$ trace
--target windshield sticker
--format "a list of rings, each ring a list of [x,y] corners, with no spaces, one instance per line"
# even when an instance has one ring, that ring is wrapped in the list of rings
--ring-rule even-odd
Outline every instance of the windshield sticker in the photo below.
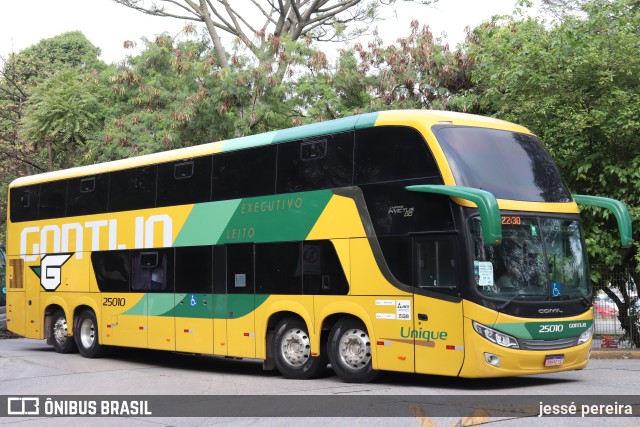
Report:
[[[476,284],[480,287],[484,287],[493,286],[493,266],[491,262],[481,261],[474,261],[474,273]]]

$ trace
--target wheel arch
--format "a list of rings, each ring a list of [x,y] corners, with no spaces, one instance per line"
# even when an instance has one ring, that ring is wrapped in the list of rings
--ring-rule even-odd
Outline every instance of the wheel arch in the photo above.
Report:
[[[362,322],[367,330],[367,332],[372,343],[376,342],[375,332],[373,328],[372,319],[362,306],[356,304],[340,302],[326,306],[321,312],[321,316],[319,318],[323,320],[317,324],[318,329],[317,333],[321,340],[328,340],[330,332],[333,327],[340,319],[349,318]],[[376,345],[371,345],[371,356],[373,369],[377,369],[377,360]]]
[[[75,305],[73,311],[73,320],[75,326],[75,320],[81,312],[86,311],[84,310],[89,310],[93,311],[95,315],[98,323],[100,319],[100,311],[97,304],[93,299],[86,297],[82,297],[75,301]]]
[[[268,315],[263,334],[264,339],[260,342],[264,347],[264,361],[263,368],[266,370],[270,370],[274,369],[273,355],[271,345],[273,334],[278,323],[287,318],[297,319],[303,322],[307,327],[312,345],[312,349],[317,349],[319,355],[319,340],[317,340],[317,347],[314,347],[314,343],[312,329],[311,316],[305,316],[299,312],[292,311],[290,306],[287,310],[274,311],[269,315]]]
[[[51,332],[51,327],[53,314],[58,311],[62,311],[67,319],[67,323],[69,324],[69,311],[65,302],[62,298],[56,297],[48,300],[44,309],[44,320],[43,331],[45,340],[48,345],[53,345],[53,338]],[[71,337],[74,331],[70,331],[70,335]]]

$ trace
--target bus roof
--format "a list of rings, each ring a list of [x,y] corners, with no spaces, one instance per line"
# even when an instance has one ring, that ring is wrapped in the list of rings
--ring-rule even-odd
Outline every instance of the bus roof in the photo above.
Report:
[[[103,173],[146,165],[166,162],[271,144],[357,129],[367,128],[379,125],[419,126],[429,128],[433,125],[445,123],[454,125],[482,127],[507,130],[523,133],[531,133],[528,129],[503,120],[457,112],[430,110],[393,110],[352,116],[329,121],[321,122],[254,135],[177,149],[112,161],[22,177],[13,181],[9,187],[15,187]]]

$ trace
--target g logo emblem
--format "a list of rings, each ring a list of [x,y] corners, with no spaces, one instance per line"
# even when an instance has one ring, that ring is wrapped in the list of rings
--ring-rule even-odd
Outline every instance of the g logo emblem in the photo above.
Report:
[[[41,260],[40,280],[43,288],[48,291],[54,291],[61,283],[61,268],[68,260],[72,254],[55,254],[53,255],[45,255]]]

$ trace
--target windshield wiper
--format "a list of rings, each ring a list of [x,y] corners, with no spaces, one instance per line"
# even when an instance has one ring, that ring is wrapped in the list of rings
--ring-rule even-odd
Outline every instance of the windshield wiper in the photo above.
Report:
[[[578,296],[580,296],[587,306],[587,307],[591,305],[591,303],[589,300],[581,291],[577,291],[576,293],[572,294],[571,293],[571,297]]]
[[[508,300],[497,309],[500,313],[501,312],[516,299],[520,297],[537,297],[541,295],[537,294],[518,293]]]

